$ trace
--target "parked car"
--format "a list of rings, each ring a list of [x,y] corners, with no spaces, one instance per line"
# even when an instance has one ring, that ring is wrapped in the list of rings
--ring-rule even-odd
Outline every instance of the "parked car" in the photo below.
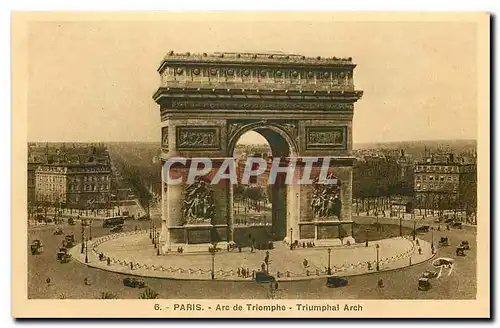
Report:
[[[416,232],[419,233],[425,233],[429,232],[430,228],[430,226],[429,225],[426,225],[416,228]]]
[[[449,244],[448,237],[441,237],[439,241],[439,246],[449,246]]]
[[[451,219],[447,219],[446,218],[445,223],[451,223],[455,220]]]
[[[466,250],[470,250],[470,246],[468,241],[462,241],[459,246],[465,249]]]
[[[75,225],[75,222],[73,218],[69,218],[68,220],[68,224],[71,225]]]
[[[72,248],[74,246],[75,242],[75,240],[74,235],[66,235],[65,238],[62,243],[63,247],[68,248]]]
[[[63,228],[59,228],[52,234],[57,235],[62,235],[64,233],[62,229]]]
[[[461,229],[462,229],[462,223],[460,222],[455,222],[451,224],[452,228]]]
[[[422,273],[422,278],[427,278],[429,279],[437,277],[438,273],[439,272],[433,271],[428,270]]]
[[[63,255],[60,261],[60,263],[66,263],[70,262],[72,258],[71,254],[67,254]]]
[[[60,247],[59,251],[58,251],[56,256],[58,261],[61,261],[62,260],[64,256],[68,254],[68,252],[67,248],[63,248],[65,247],[61,248]]]
[[[460,246],[456,248],[456,256],[465,256],[465,249],[462,247]]]
[[[255,281],[260,283],[265,282],[272,282],[276,281],[274,277],[265,272],[257,272],[255,277]]]
[[[335,276],[331,277],[327,277],[326,286],[330,288],[344,287],[345,286],[348,284],[348,280],[344,278]]]
[[[418,290],[426,291],[430,289],[431,287],[431,286],[430,282],[428,278],[420,278],[418,281]]]
[[[123,231],[123,225],[118,225],[120,226],[117,226],[111,229],[110,232],[113,233],[118,233]]]
[[[143,288],[146,286],[145,281],[134,278],[126,278],[123,280],[123,284],[128,287],[135,288]]]
[[[30,248],[32,255],[40,254],[44,252],[44,247],[41,241],[39,240],[34,240],[31,245]]]

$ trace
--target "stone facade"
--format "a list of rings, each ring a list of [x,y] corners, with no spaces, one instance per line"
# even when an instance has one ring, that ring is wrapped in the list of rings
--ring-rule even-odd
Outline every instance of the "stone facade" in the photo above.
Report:
[[[42,203],[59,204],[68,208],[75,208],[86,209],[90,207],[99,208],[104,208],[108,206],[110,196],[111,180],[111,173],[110,168],[107,164],[93,163],[87,163],[83,164],[39,164],[35,172],[35,193],[36,201]]]
[[[161,79],[160,87],[153,97],[160,108],[162,127],[162,159],[166,160],[172,157],[184,157],[188,159],[199,157],[208,157],[220,162],[226,158],[231,158],[239,137],[249,131],[256,131],[268,139],[274,157],[295,158],[299,164],[296,173],[301,174],[300,164],[310,157],[330,157],[330,170],[341,182],[341,216],[336,218],[315,218],[311,208],[312,186],[277,184],[275,190],[279,202],[273,202],[273,231],[279,238],[296,240],[315,239],[336,239],[350,233],[350,229],[342,227],[351,221],[352,175],[352,123],[354,103],[362,97],[362,91],[355,90],[353,79],[354,64],[351,58],[308,58],[300,55],[236,53],[195,54],[169,52],[158,69]],[[232,211],[232,189],[227,182],[212,186],[215,197],[216,215],[210,224],[195,226],[186,225],[182,215],[185,185],[163,185],[163,204],[162,251],[167,251],[174,245],[189,243],[232,241],[234,237]],[[188,172],[184,167],[172,167],[169,174],[186,177]],[[318,167],[313,170],[313,175],[318,173]]]

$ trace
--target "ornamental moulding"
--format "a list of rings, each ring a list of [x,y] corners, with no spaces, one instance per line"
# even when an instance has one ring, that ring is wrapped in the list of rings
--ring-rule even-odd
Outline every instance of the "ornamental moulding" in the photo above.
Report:
[[[282,109],[305,110],[330,110],[349,111],[354,109],[352,104],[316,102],[300,102],[294,103],[283,101],[276,101],[272,102],[268,101],[264,103],[259,102],[227,101],[196,101],[192,100],[188,101],[181,101],[173,100],[171,103],[171,109],[203,109],[210,110],[214,109],[245,110],[265,110]]]

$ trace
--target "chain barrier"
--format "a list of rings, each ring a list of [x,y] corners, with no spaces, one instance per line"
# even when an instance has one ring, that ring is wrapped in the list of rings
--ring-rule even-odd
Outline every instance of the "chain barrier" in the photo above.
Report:
[[[175,273],[184,273],[201,275],[211,273],[211,269],[203,270],[205,269],[187,268],[188,269],[170,267],[166,268],[162,266],[149,265],[145,264],[133,263],[133,261],[128,262],[125,260],[122,261],[113,257],[104,259],[109,259],[111,263],[118,263],[119,265],[130,266],[136,269],[143,269],[162,272]],[[137,234],[148,233],[148,229],[141,230],[117,233],[98,238],[92,244],[94,253],[99,254],[97,247],[107,241],[121,237]],[[285,273],[276,272],[277,277],[279,278],[283,276],[287,278],[300,277],[308,277],[312,275],[320,276],[323,275],[328,275],[328,268],[320,269],[316,267],[315,271],[310,271],[308,267],[305,272],[297,272],[285,271]],[[349,270],[354,270],[372,265],[376,265],[377,261],[375,260],[348,264],[344,264],[339,266],[332,266],[330,270],[334,273],[337,273]],[[415,250],[415,244],[412,240],[408,238],[412,246],[403,253],[379,260],[379,264],[387,264],[398,261],[412,255]],[[237,270],[232,269],[227,271],[220,269],[216,271],[218,276],[237,276],[241,278],[245,278],[238,274]],[[253,278],[255,274],[254,270],[247,278]]]

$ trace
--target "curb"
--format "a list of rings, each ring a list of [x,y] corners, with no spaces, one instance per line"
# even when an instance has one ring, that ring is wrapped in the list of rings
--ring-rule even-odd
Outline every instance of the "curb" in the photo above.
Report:
[[[73,258],[80,263],[90,267],[104,271],[111,272],[123,275],[140,277],[145,278],[160,279],[186,281],[215,281],[238,282],[244,283],[245,282],[256,282],[251,279],[247,280],[237,279],[220,279],[192,278],[151,276],[152,275],[134,273],[132,272],[128,273],[109,269],[106,267],[101,267],[94,265],[91,263],[85,263],[77,256],[73,256]],[[348,274],[344,275],[342,271],[330,276],[348,277],[352,277],[393,271],[400,270],[411,267],[411,266],[420,265],[434,258],[437,254],[436,253],[420,262],[413,263],[410,265],[377,271],[372,271]],[[329,276],[327,275],[323,275],[319,276],[313,274],[309,276],[290,278],[277,278],[277,281],[282,282],[306,281],[308,280],[323,279]],[[415,249],[415,244],[412,240],[408,240],[412,245],[413,253]],[[143,232],[147,233],[147,230],[139,230],[136,234]],[[74,249],[81,247],[81,242],[75,246]],[[94,251],[92,246],[91,253],[95,252]],[[116,238],[120,238],[122,236],[116,236]]]

